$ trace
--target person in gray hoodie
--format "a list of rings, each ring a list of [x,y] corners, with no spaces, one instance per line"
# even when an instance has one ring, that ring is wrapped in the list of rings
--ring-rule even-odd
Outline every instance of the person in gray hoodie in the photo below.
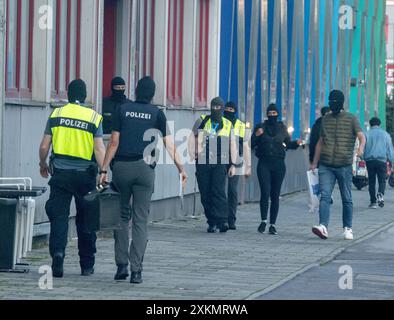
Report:
[[[381,123],[379,118],[374,117],[370,121],[371,128],[366,135],[366,145],[364,157],[366,161],[369,180],[369,190],[371,203],[369,207],[372,209],[377,209],[378,205],[382,208],[384,207],[384,197],[386,185],[387,161],[394,162],[394,152],[392,140],[388,133],[380,127]],[[378,179],[379,187],[378,192],[376,195],[376,178]]]

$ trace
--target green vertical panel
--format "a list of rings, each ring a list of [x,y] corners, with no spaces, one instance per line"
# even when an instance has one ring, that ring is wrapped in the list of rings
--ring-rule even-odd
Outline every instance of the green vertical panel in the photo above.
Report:
[[[379,117],[382,121],[382,126],[386,129],[386,74],[385,70],[386,58],[385,32],[386,10],[385,5],[383,1],[379,1],[380,3],[379,14],[380,20],[379,18],[380,27],[381,41],[380,46],[381,50],[378,61],[379,65],[379,72],[380,74],[378,87],[379,89],[379,98],[378,103]]]

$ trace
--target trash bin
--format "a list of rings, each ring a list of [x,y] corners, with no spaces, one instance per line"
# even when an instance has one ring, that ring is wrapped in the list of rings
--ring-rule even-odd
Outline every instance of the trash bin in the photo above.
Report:
[[[13,269],[14,265],[15,249],[15,243],[16,223],[17,219],[16,212],[18,203],[17,199],[8,199],[0,198],[0,269]]]
[[[32,187],[32,183],[30,178],[0,178],[0,268],[0,272],[28,272],[28,268],[16,269],[16,265],[23,266],[27,265],[21,263],[21,259],[26,256],[28,251],[31,251],[33,232],[35,201],[33,198],[40,196],[46,191],[46,187]]]

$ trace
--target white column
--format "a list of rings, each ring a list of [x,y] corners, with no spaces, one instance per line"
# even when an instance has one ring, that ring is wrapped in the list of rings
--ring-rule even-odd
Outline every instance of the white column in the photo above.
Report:
[[[154,33],[155,37],[154,46],[154,79],[157,85],[155,97],[153,101],[155,104],[166,106],[167,86],[167,69],[168,33],[168,0],[161,0],[155,2],[155,28]]]
[[[6,18],[6,0],[0,0],[0,178],[2,175],[2,171],[3,165],[2,167],[3,155],[2,156],[3,148],[3,116],[5,105],[4,107],[5,81],[5,40],[6,22],[5,24]]]
[[[221,6],[221,0],[215,1],[210,1],[209,20],[209,44],[208,51],[209,49],[208,68],[208,86],[207,101],[207,105],[209,105],[211,100],[219,94],[219,86],[220,58],[220,38]]]
[[[56,45],[52,42],[53,30],[53,25],[55,22],[55,13],[53,9],[53,0],[36,0],[34,3],[35,6],[34,11],[34,22],[33,32],[34,38],[32,52],[33,56],[32,77],[32,97],[33,101],[47,102],[49,103],[51,99],[51,91],[52,69],[55,67],[52,62],[52,46]]]

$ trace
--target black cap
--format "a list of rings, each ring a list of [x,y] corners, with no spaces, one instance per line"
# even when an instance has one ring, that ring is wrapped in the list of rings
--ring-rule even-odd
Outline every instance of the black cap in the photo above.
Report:
[[[151,102],[155,94],[156,89],[156,85],[152,78],[149,76],[143,77],[145,78],[140,79],[137,85],[136,92],[136,97],[137,101]]]
[[[74,80],[69,84],[68,89],[68,99],[70,103],[74,103],[77,101],[81,102],[79,103],[84,103],[86,99],[87,95],[87,91],[85,82],[80,79],[76,79],[78,80]]]
[[[279,115],[279,111],[276,105],[277,104],[271,103],[267,109],[267,116],[269,112],[274,111],[276,111]]]
[[[211,109],[214,106],[219,106],[223,109],[225,104],[222,98],[218,97],[217,97],[213,99],[212,98],[211,105]]]
[[[332,90],[329,96],[329,101],[334,101],[343,106],[344,102],[345,102],[345,98],[343,92],[339,90]]]

